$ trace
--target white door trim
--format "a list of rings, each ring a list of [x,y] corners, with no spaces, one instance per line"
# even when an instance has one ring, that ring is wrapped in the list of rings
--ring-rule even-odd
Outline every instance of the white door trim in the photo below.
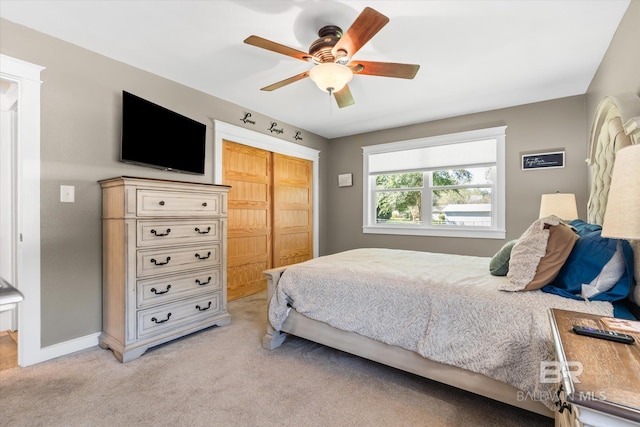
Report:
[[[223,173],[222,164],[223,140],[234,142],[268,151],[308,160],[312,161],[313,165],[313,256],[316,257],[319,255],[319,216],[318,204],[319,196],[319,150],[314,149],[280,139],[244,128],[216,120],[214,120],[214,183],[219,184],[223,182],[222,171]]]
[[[18,362],[20,366],[27,366],[42,361],[41,348],[40,263],[40,85],[40,72],[45,68],[24,61],[0,54],[0,73],[3,78],[17,82],[19,86],[17,124],[16,167],[14,181],[16,188],[16,205],[15,209],[17,230],[15,236],[16,260],[15,285],[24,296],[24,301],[18,304],[18,326],[19,330],[18,349]]]
[[[18,89],[18,83],[8,79],[2,78],[2,92],[0,96],[0,215],[0,278],[11,284],[16,283],[15,276],[16,267],[15,258],[16,231],[15,192],[15,148]],[[0,312],[0,332],[9,330],[14,332],[18,326],[17,309],[6,310]],[[4,83],[10,83],[7,88]]]

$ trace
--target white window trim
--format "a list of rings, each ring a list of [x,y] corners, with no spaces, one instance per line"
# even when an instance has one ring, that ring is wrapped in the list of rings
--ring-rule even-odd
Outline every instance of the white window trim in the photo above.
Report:
[[[455,133],[395,142],[362,147],[363,151],[363,233],[380,234],[425,236],[478,238],[504,239],[506,235],[505,219],[506,215],[505,154],[505,133],[507,126],[489,128]],[[463,228],[442,226],[434,227],[420,227],[398,224],[391,225],[385,224],[375,224],[370,221],[376,208],[374,199],[370,197],[372,193],[371,182],[369,175],[369,155],[374,154],[419,148],[423,147],[472,141],[489,138],[496,138],[496,173],[494,185],[495,191],[495,214],[494,221],[495,227],[490,229],[467,227]]]

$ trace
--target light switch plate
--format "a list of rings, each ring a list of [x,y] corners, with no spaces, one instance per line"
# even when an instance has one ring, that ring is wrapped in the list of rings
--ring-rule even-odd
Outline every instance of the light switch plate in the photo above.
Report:
[[[75,199],[75,187],[73,186],[65,185],[61,185],[60,188],[60,201],[63,202],[70,203],[74,203]]]

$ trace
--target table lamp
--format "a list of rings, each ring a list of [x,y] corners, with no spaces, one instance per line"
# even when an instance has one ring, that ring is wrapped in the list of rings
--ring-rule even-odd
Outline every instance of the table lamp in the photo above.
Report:
[[[616,155],[602,228],[602,236],[632,240],[640,240],[640,145],[632,145],[619,150]]]
[[[640,283],[640,227],[640,143],[620,149],[616,154],[608,196],[601,234],[604,237],[632,240],[631,244],[634,249],[635,278],[636,283]],[[640,302],[640,291],[636,285],[636,291],[633,297],[636,303]]]
[[[543,194],[541,200],[539,218],[542,218],[550,215],[554,215],[564,220],[572,220],[578,218],[577,206],[576,202],[575,195],[571,193],[561,193],[557,192],[552,194]]]

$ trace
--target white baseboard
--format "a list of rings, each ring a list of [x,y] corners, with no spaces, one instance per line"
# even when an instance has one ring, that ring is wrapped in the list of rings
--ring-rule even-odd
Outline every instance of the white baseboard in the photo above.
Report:
[[[97,346],[100,332],[92,334],[42,348],[36,354],[32,354],[25,363],[21,365],[23,367],[39,363],[89,348]]]

